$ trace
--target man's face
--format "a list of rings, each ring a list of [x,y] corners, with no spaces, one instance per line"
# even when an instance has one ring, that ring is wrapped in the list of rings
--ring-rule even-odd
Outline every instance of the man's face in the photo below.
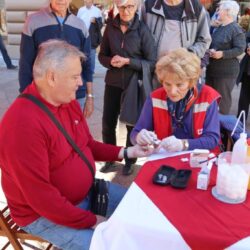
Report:
[[[137,10],[137,6],[135,0],[128,0],[125,5],[119,6],[118,5],[118,10],[120,15],[120,19],[126,22],[127,22],[133,19]]]
[[[57,14],[66,13],[66,12],[69,7],[71,0],[50,0],[50,4],[53,11]]]
[[[190,84],[189,81],[181,81],[176,80],[176,77],[174,73],[168,73],[166,78],[163,81],[163,87],[167,94],[169,99],[173,102],[177,102],[184,98],[190,88]]]
[[[79,57],[74,56],[70,57],[69,57],[64,60],[64,67],[61,69],[54,71],[53,70],[52,80],[53,86],[51,95],[53,99],[53,102],[57,105],[59,105],[71,102],[72,100],[76,99],[76,92],[78,88],[78,87],[82,85],[82,81],[81,74],[82,68],[81,63]]]
[[[93,2],[93,0],[84,0],[84,3],[87,8],[90,8],[92,6]]]

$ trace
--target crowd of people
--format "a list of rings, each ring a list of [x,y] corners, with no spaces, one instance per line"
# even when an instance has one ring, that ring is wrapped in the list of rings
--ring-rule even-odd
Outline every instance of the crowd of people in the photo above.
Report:
[[[95,161],[106,161],[101,171],[105,173],[114,167],[117,161],[125,160],[122,175],[132,175],[137,157],[146,157],[162,148],[170,152],[198,149],[207,149],[219,154],[220,132],[220,114],[227,115],[230,110],[232,89],[237,82],[242,82],[239,104],[239,109],[248,112],[250,100],[249,95],[250,68],[249,67],[250,49],[247,45],[250,41],[249,30],[243,30],[237,22],[239,10],[239,4],[233,0],[221,0],[210,14],[198,0],[146,0],[142,3],[138,0],[116,0],[102,33],[104,21],[100,10],[94,5],[93,0],[84,0],[84,7],[80,8],[76,16],[69,11],[70,0],[50,0],[49,6],[27,17],[21,39],[19,71],[20,94],[5,114],[0,125],[0,163],[2,174],[2,186],[14,221],[24,230],[45,239],[61,249],[72,250],[89,249],[95,227],[111,215],[126,192],[124,187],[112,183],[108,183],[109,201],[106,217],[95,214],[91,209],[93,178],[96,170]],[[94,111],[93,75],[95,71],[96,48],[100,45],[98,57],[100,62],[106,69],[102,124],[102,142],[96,141],[90,133],[86,120]],[[126,147],[116,146],[116,128],[118,119],[125,123],[127,128]],[[74,149],[64,135],[51,120],[51,116],[64,128],[82,153]],[[39,106],[43,106],[51,113],[50,118]],[[28,99],[34,99],[42,105],[37,106]],[[245,53],[240,65],[238,57]]]

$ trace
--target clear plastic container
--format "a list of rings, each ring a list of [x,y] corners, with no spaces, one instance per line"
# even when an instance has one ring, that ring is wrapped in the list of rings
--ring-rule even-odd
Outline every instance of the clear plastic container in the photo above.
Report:
[[[219,200],[227,203],[236,204],[243,202],[246,198],[247,190],[248,186],[249,176],[247,172],[241,164],[236,164],[232,163],[232,152],[224,152],[219,155],[218,160],[218,170],[217,175],[216,186],[212,190],[212,194]]]

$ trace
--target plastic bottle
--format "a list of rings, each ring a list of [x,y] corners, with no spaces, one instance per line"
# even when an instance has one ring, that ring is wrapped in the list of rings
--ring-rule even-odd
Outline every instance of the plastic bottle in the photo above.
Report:
[[[233,147],[232,154],[232,158],[231,163],[234,164],[245,164],[247,160],[247,134],[243,132],[243,133],[240,134],[240,137],[236,142]]]
[[[247,152],[247,164],[250,164],[250,140],[248,140],[247,143],[248,143]],[[249,179],[248,190],[250,190],[250,177]]]

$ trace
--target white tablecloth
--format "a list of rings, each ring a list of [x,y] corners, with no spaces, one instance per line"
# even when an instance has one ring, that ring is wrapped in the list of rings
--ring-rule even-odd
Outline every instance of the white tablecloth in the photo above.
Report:
[[[92,240],[90,250],[167,250],[186,250],[190,248],[177,230],[167,219],[161,212],[135,183],[133,183],[120,204],[112,216],[105,222],[100,224],[95,231]],[[248,237],[227,248],[230,250],[250,250],[250,237]]]

